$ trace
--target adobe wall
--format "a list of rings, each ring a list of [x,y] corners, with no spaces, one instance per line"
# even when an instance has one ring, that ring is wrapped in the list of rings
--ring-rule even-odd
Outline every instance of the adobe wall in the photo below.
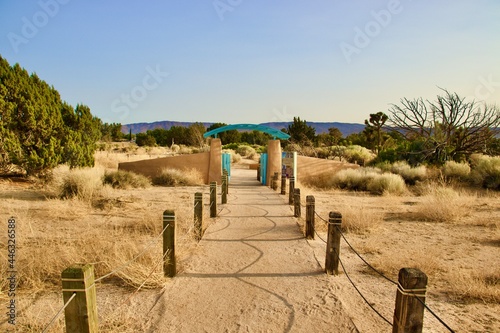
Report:
[[[313,157],[297,156],[297,177],[298,181],[302,181],[312,177],[327,173],[335,173],[343,169],[347,169],[349,168],[354,169],[359,168],[360,165],[343,162],[331,160],[315,158]]]
[[[282,165],[282,157],[281,144],[280,140],[268,140],[267,157],[267,170],[266,185],[271,186],[273,176],[276,171],[279,175],[279,179],[281,179]]]
[[[131,171],[152,178],[158,174],[162,170],[160,169],[169,168],[182,170],[197,169],[201,174],[206,185],[209,181],[209,176],[210,152],[204,152],[195,154],[167,157],[130,162],[125,162],[119,163],[118,168],[120,170]]]

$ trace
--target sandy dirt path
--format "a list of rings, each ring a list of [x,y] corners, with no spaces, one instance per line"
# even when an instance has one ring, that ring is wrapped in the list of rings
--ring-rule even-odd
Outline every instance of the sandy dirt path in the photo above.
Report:
[[[329,281],[315,257],[312,249],[302,235],[284,196],[260,185],[255,179],[255,170],[233,169],[228,199],[215,223],[210,226],[192,257],[184,263],[181,273],[167,284],[148,317],[149,332],[343,332],[359,332],[346,314]]]

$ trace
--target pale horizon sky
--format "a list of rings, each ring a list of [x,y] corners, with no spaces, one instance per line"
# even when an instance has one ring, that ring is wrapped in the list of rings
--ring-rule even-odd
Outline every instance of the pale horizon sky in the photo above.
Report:
[[[424,1],[408,0],[307,1],[219,0],[195,1],[95,1],[63,0],[7,1],[0,1],[0,54],[12,65],[17,63],[55,87],[63,99],[74,106],[78,103],[89,105],[93,114],[108,122],[132,123],[164,120],[237,123],[257,123],[292,120],[295,115],[307,121],[361,123],[372,113],[384,111],[404,97],[434,100],[441,87],[462,96],[500,106],[500,1],[492,0],[467,1],[463,0]]]

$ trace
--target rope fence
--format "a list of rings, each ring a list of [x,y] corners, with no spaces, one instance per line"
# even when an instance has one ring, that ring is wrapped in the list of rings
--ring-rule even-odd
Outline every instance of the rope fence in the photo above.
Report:
[[[436,319],[450,332],[454,333],[455,331],[440,318],[421,298],[426,296],[423,294],[418,294],[415,292],[405,290],[401,285],[401,284],[391,279],[375,268],[364,258],[358,252],[349,242],[337,223],[333,223],[323,218],[314,210],[315,215],[327,225],[333,225],[336,230],[340,235],[347,245],[363,262],[368,267],[386,280],[393,284],[398,286],[398,292],[402,292],[403,295],[409,296],[416,300]],[[348,280],[364,301],[375,313],[387,323],[392,326],[394,325],[378,311],[373,306],[362,293],[351,278],[348,273],[343,262],[342,261],[338,252],[334,248],[333,250],[334,254],[341,266]],[[324,239],[314,230],[317,237],[327,245],[328,241]]]

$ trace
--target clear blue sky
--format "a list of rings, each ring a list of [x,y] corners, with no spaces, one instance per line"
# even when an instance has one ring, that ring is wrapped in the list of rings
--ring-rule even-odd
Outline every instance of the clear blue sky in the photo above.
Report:
[[[109,122],[133,123],[165,120],[237,123],[258,123],[272,121],[290,121],[295,115],[309,121],[362,123],[371,113],[386,112],[391,103],[398,103],[401,97],[433,99],[440,93],[439,87],[490,103],[500,105],[500,0],[400,0],[314,1],[298,0],[278,1],[266,0],[142,1],[52,0],[28,1],[0,0],[0,54],[12,64],[16,63],[37,74],[60,92],[63,99],[72,104],[82,103],[88,105],[94,114]]]

